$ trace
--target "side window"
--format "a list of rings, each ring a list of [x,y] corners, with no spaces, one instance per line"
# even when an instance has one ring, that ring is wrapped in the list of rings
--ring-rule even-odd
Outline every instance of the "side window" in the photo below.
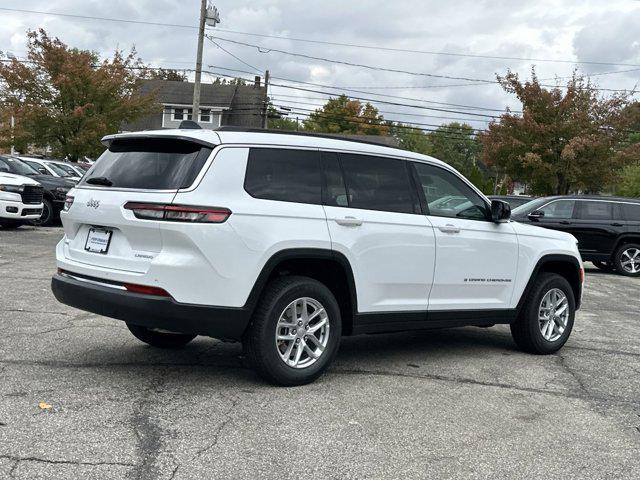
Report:
[[[325,182],[325,187],[323,191],[323,204],[331,206],[348,207],[349,203],[337,153],[327,152],[322,152],[322,165]]]
[[[583,201],[579,202],[580,206],[578,216],[579,219],[588,220],[612,220],[614,217],[614,204],[610,202],[600,201]]]
[[[544,212],[544,219],[572,219],[575,206],[575,200],[557,200],[559,201],[554,201],[539,209],[540,211]]]
[[[622,206],[625,220],[637,222],[640,221],[640,204],[636,204],[624,203]]]
[[[354,208],[412,214],[419,212],[419,207],[416,203],[412,185],[407,167],[406,161],[395,159],[373,156],[350,154],[340,154],[340,161],[342,165],[350,207]]]
[[[320,166],[320,153],[315,151],[268,148],[251,148],[248,160],[244,186],[246,191],[255,198],[312,204],[321,204],[321,192],[322,176]]]
[[[11,172],[11,170],[9,166],[4,160],[0,158],[0,172]]]
[[[454,174],[442,168],[427,164],[417,162],[413,164],[416,170],[418,178],[426,200],[429,215],[435,216],[484,220],[488,218],[487,206],[484,200],[462,180]]]

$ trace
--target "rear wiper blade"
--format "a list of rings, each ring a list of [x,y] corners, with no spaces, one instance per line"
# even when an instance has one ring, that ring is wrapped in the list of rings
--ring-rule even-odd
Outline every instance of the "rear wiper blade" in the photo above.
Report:
[[[112,186],[113,182],[107,178],[105,177],[92,177],[86,181],[86,183],[91,184],[108,186]]]

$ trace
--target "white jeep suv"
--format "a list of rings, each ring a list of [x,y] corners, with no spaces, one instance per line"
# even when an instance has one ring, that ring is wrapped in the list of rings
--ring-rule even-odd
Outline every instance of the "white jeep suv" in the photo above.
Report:
[[[393,148],[320,136],[220,128],[216,130],[181,129],[119,134],[103,138],[108,148],[68,197],[61,216],[65,234],[56,249],[58,272],[52,279],[52,289],[59,302],[123,321],[137,338],[156,347],[179,347],[199,335],[242,341],[253,367],[268,380],[285,386],[312,382],[326,369],[336,354],[342,335],[476,325],[510,324],[514,340],[524,350],[540,354],[556,352],[568,339],[581,298],[584,271],[573,235],[511,222],[508,204],[489,200],[453,168],[434,158]],[[438,201],[445,197],[464,197],[466,201],[452,205]]]

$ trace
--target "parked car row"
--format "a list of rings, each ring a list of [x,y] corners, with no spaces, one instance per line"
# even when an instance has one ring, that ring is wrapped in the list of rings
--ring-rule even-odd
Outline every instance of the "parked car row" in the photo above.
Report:
[[[64,204],[67,192],[74,186],[84,173],[84,168],[64,162],[27,157],[5,156],[0,156],[0,225],[4,228],[16,228],[26,223],[34,223],[40,225],[50,225],[57,220]],[[72,169],[73,175],[68,172],[67,167]]]

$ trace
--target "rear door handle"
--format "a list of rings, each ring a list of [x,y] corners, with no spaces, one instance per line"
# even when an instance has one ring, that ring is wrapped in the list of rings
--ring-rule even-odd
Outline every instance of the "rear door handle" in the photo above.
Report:
[[[438,227],[441,232],[446,233],[458,233],[460,232],[460,228],[456,226],[450,224],[446,224],[448,225]]]
[[[624,225],[620,223],[612,223],[611,226],[617,227],[621,227]]]
[[[338,224],[344,226],[358,226],[362,225],[363,221],[362,220],[352,216],[346,216],[343,218],[336,218],[335,221]]]
[[[571,223],[571,222],[565,220],[558,222],[562,225],[570,225]]]

